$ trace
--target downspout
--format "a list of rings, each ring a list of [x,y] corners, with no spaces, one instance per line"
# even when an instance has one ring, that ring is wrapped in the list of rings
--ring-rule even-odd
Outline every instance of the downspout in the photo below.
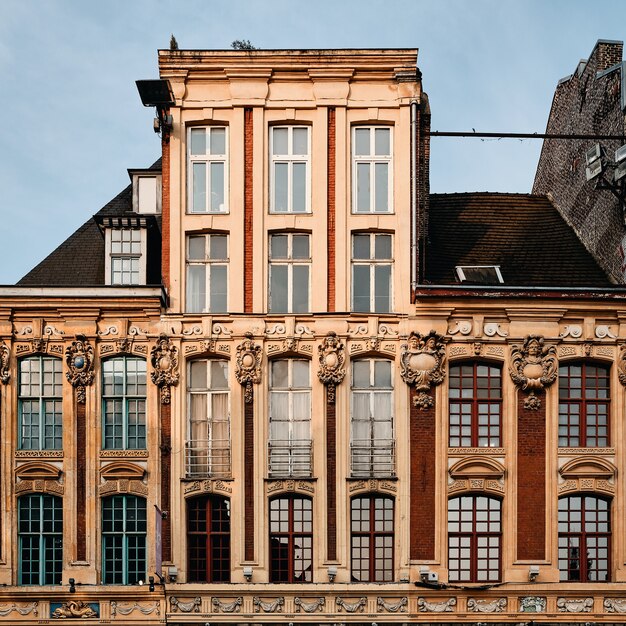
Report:
[[[410,152],[410,193],[411,227],[411,268],[410,272],[411,288],[411,302],[414,303],[414,293],[417,286],[418,232],[418,218],[417,214],[418,202],[418,190],[417,186],[418,180],[417,147],[417,110],[418,104],[416,100],[412,100],[410,104],[410,127],[411,131]]]

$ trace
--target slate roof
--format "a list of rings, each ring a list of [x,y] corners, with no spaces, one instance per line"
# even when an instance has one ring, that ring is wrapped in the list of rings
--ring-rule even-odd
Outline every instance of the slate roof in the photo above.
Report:
[[[582,287],[604,287],[613,284],[580,241],[572,228],[567,225],[558,211],[546,196],[525,194],[489,193],[456,193],[452,194],[431,194],[430,199],[429,226],[429,240],[426,253],[425,282],[440,285],[459,284],[454,267],[461,265],[500,265],[505,286]]]

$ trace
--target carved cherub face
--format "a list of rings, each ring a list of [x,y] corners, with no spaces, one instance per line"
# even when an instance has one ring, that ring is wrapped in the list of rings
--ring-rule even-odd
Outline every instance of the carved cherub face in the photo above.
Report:
[[[531,339],[528,344],[527,349],[528,355],[535,358],[541,356],[541,346],[539,341],[535,339]]]

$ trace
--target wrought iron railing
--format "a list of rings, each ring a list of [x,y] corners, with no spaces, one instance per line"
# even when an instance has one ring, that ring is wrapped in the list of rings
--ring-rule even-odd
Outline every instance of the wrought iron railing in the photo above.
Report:
[[[231,453],[229,440],[217,440],[191,440],[186,442],[185,447],[185,465],[187,477],[192,478],[215,477],[230,477],[231,473]]]
[[[355,477],[386,477],[395,476],[395,440],[378,440],[376,441],[357,441],[351,443],[351,474]]]
[[[310,477],[312,474],[312,444],[311,440],[301,440],[297,441],[281,440],[273,440],[268,443],[269,477]]]

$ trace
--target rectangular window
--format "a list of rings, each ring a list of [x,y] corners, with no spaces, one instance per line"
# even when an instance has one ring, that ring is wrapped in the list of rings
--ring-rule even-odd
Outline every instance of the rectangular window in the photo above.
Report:
[[[270,129],[270,158],[271,162],[270,177],[270,212],[277,213],[305,213],[310,212],[310,131],[308,126],[275,126]]]
[[[189,236],[187,240],[187,264],[186,307],[188,313],[226,313],[228,308],[227,288],[228,282],[228,236],[224,234],[202,234]]]
[[[269,293],[269,304],[268,308],[270,313],[301,313],[309,311],[310,273],[311,256],[310,249],[310,234],[284,233],[270,235]]]
[[[188,142],[189,147],[188,154],[189,187],[188,196],[188,213],[228,213],[228,144],[227,127],[211,126],[211,127],[193,128],[189,129]]]
[[[387,313],[391,311],[392,303],[392,265],[393,259],[391,234],[363,233],[353,235],[352,240],[352,312],[368,312]]]
[[[389,213],[393,211],[392,196],[392,129],[388,127],[354,127],[352,138],[352,163],[353,190],[352,209],[353,213]]]
[[[142,230],[136,229],[110,229],[110,285],[134,285],[145,284],[145,259],[142,259]]]

